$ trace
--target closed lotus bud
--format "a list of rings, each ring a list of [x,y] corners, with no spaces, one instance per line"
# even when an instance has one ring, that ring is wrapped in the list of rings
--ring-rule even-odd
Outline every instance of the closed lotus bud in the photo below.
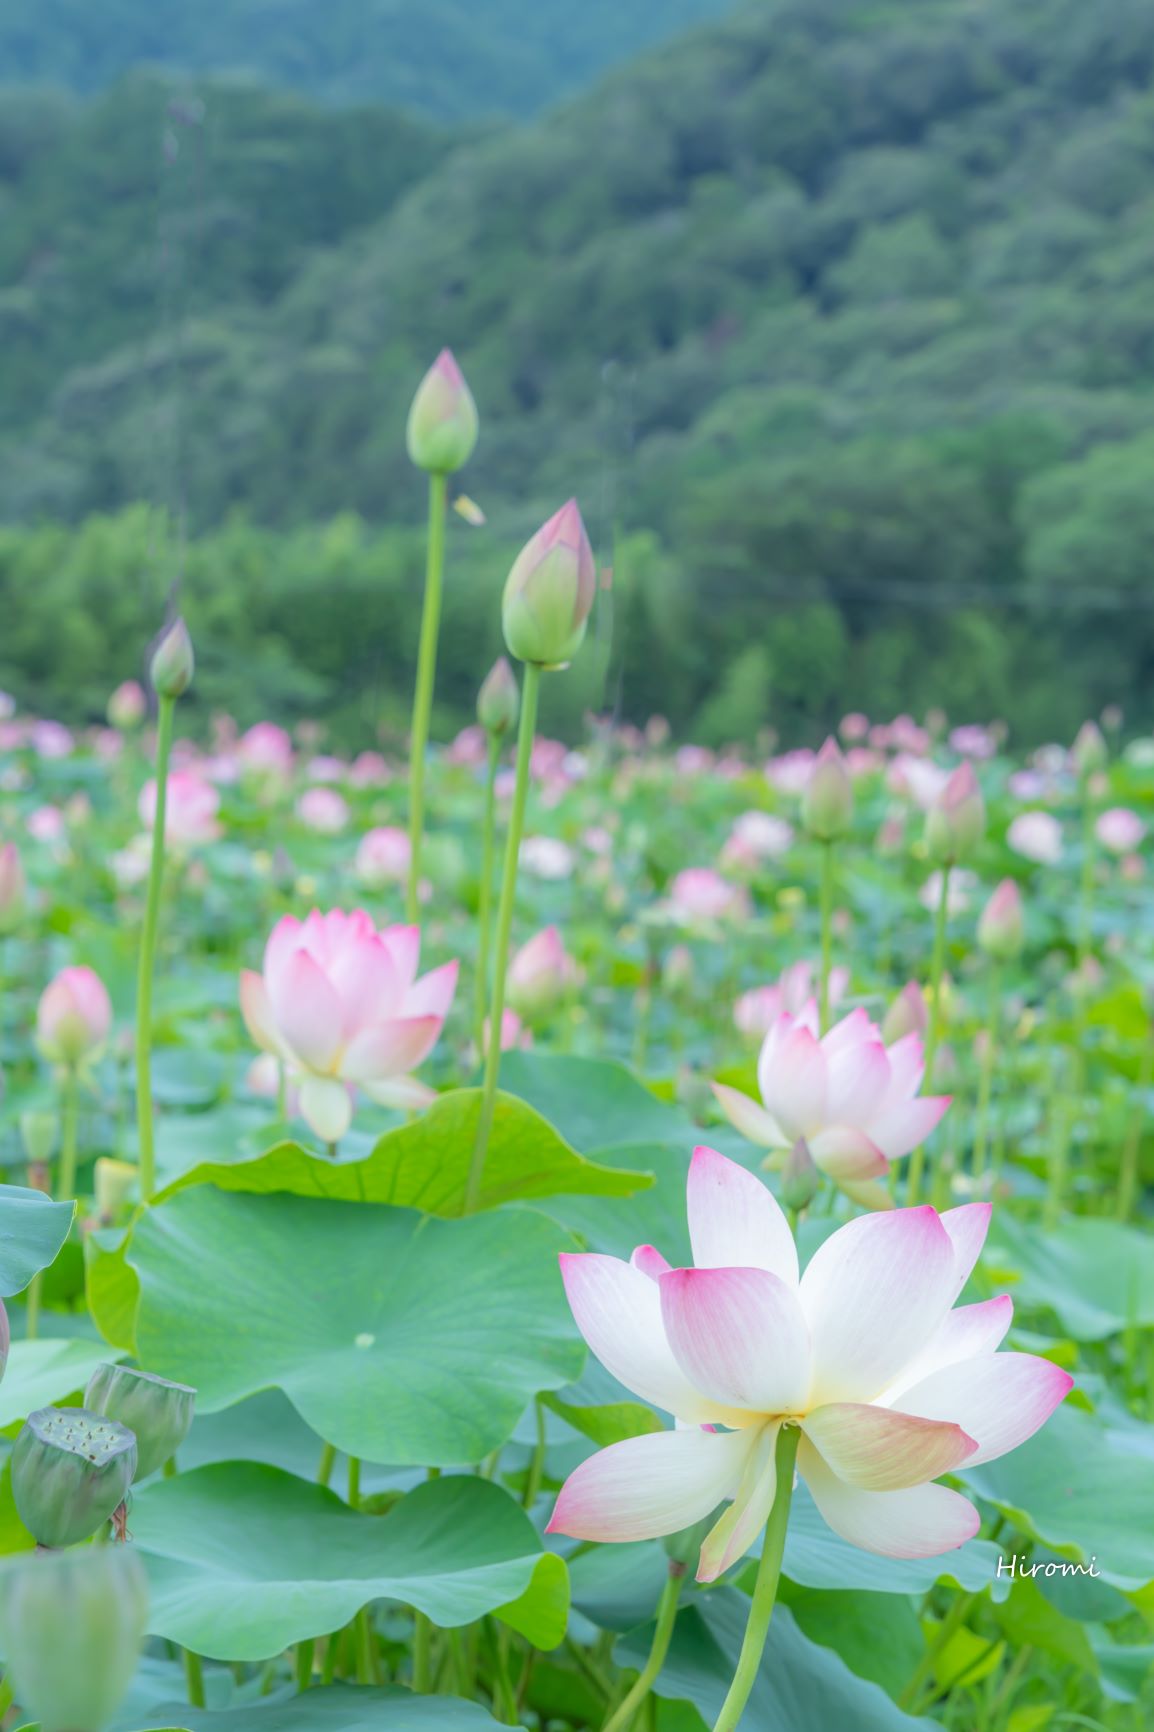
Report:
[[[0,847],[0,932],[9,932],[14,928],[23,913],[26,896],[26,880],[19,851],[15,843],[9,842]]]
[[[119,1422],[135,1434],[137,1449],[136,1480],[144,1480],[170,1459],[187,1436],[194,1416],[196,1389],[123,1365],[106,1363],[95,1368],[84,1397],[85,1410]]]
[[[94,1164],[94,1196],[97,1216],[105,1223],[113,1223],[136,1192],[139,1176],[137,1164],[120,1161],[110,1157],[98,1157]]]
[[[978,924],[977,933],[979,945],[989,955],[998,960],[1011,960],[1020,954],[1025,940],[1025,931],[1022,901],[1018,885],[1011,879],[1006,878],[998,885],[982,912]]]
[[[410,408],[406,431],[407,452],[415,466],[426,471],[443,474],[455,472],[467,462],[475,447],[478,435],[478,416],[474,400],[451,350],[444,348],[420,383]]]
[[[30,1414],[11,1451],[11,1472],[14,1501],[21,1521],[41,1546],[60,1549],[91,1538],[110,1518],[124,1499],[135,1475],[138,1453],[133,1433],[123,1425],[81,1408],[60,1409],[46,1408]]]
[[[844,836],[850,827],[853,810],[853,792],[851,778],[842,753],[836,741],[829,737],[821,748],[813,764],[803,793],[802,804],[803,823],[810,835],[822,841],[829,842]]]
[[[520,695],[516,677],[507,658],[502,656],[496,662],[482,684],[477,699],[477,719],[482,728],[491,736],[503,736],[515,727],[519,715]]]
[[[789,1210],[799,1212],[809,1206],[820,1189],[821,1176],[811,1154],[808,1144],[804,1138],[799,1138],[789,1152],[782,1172],[781,1189],[782,1201]]]
[[[564,998],[573,980],[574,968],[557,928],[550,926],[534,936],[515,954],[508,968],[506,982],[508,1003],[524,1020],[531,1021],[547,1016]]]
[[[596,575],[592,551],[576,501],[572,499],[541,527],[517,556],[506,582],[502,608],[503,630],[508,651],[519,660],[551,669],[568,664],[582,645],[595,593]]]
[[[25,1154],[30,1165],[45,1167],[53,1159],[57,1147],[60,1125],[59,1117],[55,1112],[27,1109],[21,1113],[19,1122],[21,1139]]]
[[[882,1040],[888,1047],[912,1032],[924,1036],[928,1027],[928,1012],[924,994],[916,982],[910,981],[901,990],[891,1005],[882,1023]]]
[[[148,1622],[148,1578],[140,1557],[130,1546],[94,1546],[52,1554],[27,1554],[7,1564],[0,1576],[0,1641],[9,1660],[15,1693],[26,1716],[33,1716],[45,1732],[103,1732],[116,1715],[128,1691],[139,1662]]]
[[[192,681],[195,665],[195,659],[191,639],[183,619],[178,617],[163,633],[153,653],[150,669],[150,679],[154,690],[162,698],[177,699],[186,692]]]
[[[42,993],[37,1012],[37,1040],[43,1055],[53,1062],[72,1069],[103,1047],[111,1030],[112,1008],[106,988],[91,967],[65,967]]]
[[[1079,730],[1071,749],[1071,759],[1078,777],[1082,779],[1107,768],[1109,754],[1105,739],[1094,720],[1087,720]]]
[[[954,865],[970,856],[983,839],[985,832],[985,810],[983,798],[971,765],[966,761],[953,772],[938,799],[927,814],[925,839],[928,855],[937,865]]]
[[[119,685],[109,698],[107,708],[107,719],[112,727],[125,732],[133,730],[141,725],[147,712],[147,701],[144,691],[136,680],[128,680]]]

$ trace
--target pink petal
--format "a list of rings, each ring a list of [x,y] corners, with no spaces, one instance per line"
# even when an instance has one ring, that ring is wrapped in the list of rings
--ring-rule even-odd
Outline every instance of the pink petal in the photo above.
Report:
[[[405,1016],[435,1015],[443,1020],[452,1005],[458,977],[459,963],[454,960],[426,974],[409,989],[404,1000]]]
[[[784,1134],[764,1107],[742,1092],[717,1082],[711,1084],[712,1091],[727,1119],[739,1133],[758,1146],[770,1148],[788,1148],[790,1144]]]
[[[263,964],[264,977],[271,991],[272,983],[298,949],[302,948],[302,933],[301,924],[294,916],[286,915],[274,927],[266,943]]]
[[[264,982],[260,975],[249,969],[241,972],[239,992],[240,1006],[246,1027],[254,1043],[264,1051],[280,1054],[281,1048],[279,1038]]]
[[[310,1070],[323,1073],[330,1069],[340,1049],[342,1018],[340,1002],[322,970],[306,951],[296,951],[286,962],[276,977],[269,984],[269,994],[273,1013],[283,1038],[303,1065]]]
[[[859,1182],[842,1178],[838,1183],[845,1195],[865,1209],[873,1211],[889,1211],[894,1209],[895,1205],[887,1183],[876,1180]]]
[[[808,1029],[783,1014],[769,1038],[785,1025],[792,1024],[777,1042],[770,1062],[764,1047],[758,1067],[759,1086],[766,1109],[780,1126],[789,1143],[821,1127],[827,1116],[827,1059],[818,1041]]]
[[[832,1027],[822,1040],[823,1051],[828,1059],[867,1043],[878,1043],[881,1039],[879,1030],[863,1007],[857,1007]]]
[[[733,1501],[708,1534],[701,1548],[697,1577],[700,1582],[711,1582],[727,1570],[747,1552],[765,1526],[776,1495],[777,1480],[775,1454],[780,1424],[772,1421],[762,1429],[752,1450]]]
[[[948,1313],[939,1328],[916,1357],[904,1367],[894,1382],[880,1399],[890,1406],[899,1394],[933,1373],[981,1355],[994,1353],[1006,1335],[1013,1315],[1013,1302],[1007,1294],[965,1307],[956,1307]]]
[[[351,1041],[342,1059],[341,1072],[349,1081],[369,1082],[407,1073],[426,1057],[438,1038],[443,1020],[436,1016],[394,1019],[365,1029]]]
[[[643,1400],[693,1423],[726,1422],[728,1412],[695,1388],[677,1362],[665,1333],[658,1283],[621,1260],[606,1255],[562,1253],[560,1261],[566,1292],[577,1326],[593,1353],[613,1376]]]
[[[676,1269],[660,1278],[660,1302],[666,1335],[675,1358],[692,1385],[723,1406],[765,1414],[797,1413],[804,1407],[810,1383],[810,1352],[806,1326],[794,1291],[771,1272],[756,1268]]]
[[[403,992],[407,994],[415,981],[420,952],[420,928],[414,925],[395,925],[381,930],[380,937],[391,955],[397,970]]]
[[[437,1098],[437,1092],[410,1075],[358,1082],[358,1088],[379,1104],[408,1112],[422,1111]]]
[[[1029,1354],[995,1352],[937,1371],[899,1396],[894,1409],[930,1418],[951,1418],[977,1440],[978,1451],[967,1459],[968,1467],[997,1458],[1022,1443],[1041,1427],[1074,1384],[1069,1374],[1048,1360]]]
[[[836,1183],[857,1182],[882,1177],[888,1174],[889,1164],[884,1155],[864,1132],[847,1125],[836,1125],[822,1131],[807,1141],[814,1163]]]
[[[946,1211],[941,1216],[942,1224],[953,1243],[957,1267],[957,1284],[955,1298],[961,1293],[976,1264],[987,1237],[993,1206],[987,1202],[978,1202],[960,1206]]]
[[[696,1427],[628,1439],[602,1450],[580,1465],[564,1484],[546,1531],[563,1533],[578,1539],[606,1542],[645,1540],[676,1532],[704,1518],[725,1499],[734,1496],[759,1431],[712,1432]]]
[[[951,1097],[920,1097],[913,1100],[886,1108],[873,1119],[868,1127],[872,1139],[891,1161],[901,1158],[922,1142],[934,1129],[950,1105]]]
[[[880,1107],[890,1088],[890,1067],[884,1045],[879,1041],[861,1042],[828,1056],[828,1095],[826,1114],[828,1122],[866,1125]]]
[[[746,1168],[704,1145],[694,1149],[687,1181],[687,1215],[694,1260],[699,1269],[741,1267],[768,1270],[795,1288],[798,1281],[798,1260],[796,1246],[783,1211],[766,1186]]]
[[[630,1259],[631,1266],[655,1281],[671,1267],[666,1258],[651,1245],[635,1247]]]
[[[835,1476],[803,1435],[798,1454],[799,1471],[806,1482],[826,1523],[844,1539],[867,1551],[898,1558],[917,1558],[937,1555],[958,1548],[979,1531],[979,1512],[961,1495],[933,1483],[899,1491],[871,1492],[847,1485]]]
[[[902,1037],[891,1045],[888,1049],[891,1079],[889,1105],[913,1098],[918,1093],[924,1074],[924,1049],[921,1035],[915,1031]]]
[[[936,1330],[954,1298],[955,1250],[936,1212],[928,1206],[860,1217],[840,1228],[818,1248],[804,1274],[799,1289],[802,1308],[810,1324],[815,1379],[810,1402],[870,1400],[886,1387]]]
[[[329,965],[328,977],[341,1003],[343,1015],[343,1029],[346,1040],[352,1039],[361,1029],[399,1011],[401,994],[396,968],[387,949],[374,934],[363,942],[344,946]]]
[[[803,1421],[803,1430],[830,1469],[842,1481],[865,1490],[886,1491],[902,1489],[935,1479],[973,1456],[977,1444],[959,1425],[947,1422],[931,1422],[881,1407],[854,1403],[831,1403],[812,1410]]]

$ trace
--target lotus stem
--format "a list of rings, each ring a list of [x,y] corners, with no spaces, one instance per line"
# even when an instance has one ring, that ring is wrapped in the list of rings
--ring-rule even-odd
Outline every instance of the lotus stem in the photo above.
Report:
[[[1148,1030],[1144,1038],[1136,1091],[1132,1104],[1121,1158],[1116,1206],[1116,1218],[1122,1222],[1129,1220],[1137,1197],[1139,1160],[1142,1128],[1146,1117],[1146,1099],[1154,1077],[1154,1031]]]
[[[405,915],[411,924],[416,924],[419,913],[420,865],[424,823],[425,768],[435,676],[442,598],[447,478],[444,472],[432,471],[429,476],[426,574],[410,740],[409,803],[410,856]]]
[[[183,1651],[183,1659],[189,1704],[193,1707],[202,1708],[206,1707],[206,1700],[202,1662],[200,1656],[186,1647]]]
[[[753,1689],[761,1662],[778,1590],[792,1495],[796,1456],[801,1434],[797,1426],[783,1424],[779,1431],[775,1452],[776,1496],[767,1523],[751,1607],[734,1677],[712,1732],[735,1732]]]
[[[985,1039],[980,1061],[979,1086],[972,1164],[973,1178],[978,1179],[984,1177],[988,1144],[989,1115],[995,1052],[995,1042],[1000,1016],[1001,967],[995,960],[991,966],[988,985],[988,1004],[984,1031]]]
[[[70,1066],[65,1072],[61,1092],[62,1124],[61,1154],[58,1181],[58,1201],[73,1200],[76,1184],[78,1129],[78,1083],[75,1068]]]
[[[141,1196],[143,1202],[150,1203],[155,1189],[155,1151],[151,1079],[152,991],[164,862],[168,771],[175,716],[175,697],[160,695],[156,748],[156,796],[144,922],[138,964],[135,1044],[136,1068],[136,1096]]]
[[[488,741],[488,754],[482,839],[482,855],[478,905],[478,946],[475,988],[475,1040],[478,1053],[484,1052],[484,1027],[486,1006],[489,989],[489,966],[493,868],[495,833],[496,799],[495,786],[501,748],[500,735],[490,734]]]
[[[625,1732],[644,1703],[664,1664],[675,1624],[685,1571],[685,1565],[671,1559],[668,1574],[657,1609],[657,1619],[649,1654],[639,1676],[622,1701],[604,1724],[603,1732]]]
[[[505,988],[520,848],[522,839],[542,668],[531,662],[525,664],[517,748],[514,792],[506,840],[494,959],[481,1108],[465,1200],[465,1213],[471,1213],[478,1207],[488,1144],[493,1120],[501,1054],[501,1032],[505,999]]]
[[[829,1028],[829,987],[831,968],[834,872],[834,841],[826,839],[821,842],[820,911],[821,931],[821,953],[819,1019],[820,1033],[824,1035]]]
[[[938,903],[936,913],[931,968],[929,1022],[925,1052],[925,1067],[922,1093],[929,1094],[932,1090],[933,1068],[940,1037],[942,1016],[942,981],[944,970],[950,870],[949,864],[942,866]],[[911,1208],[919,1203],[926,1155],[924,1141],[916,1147],[910,1157],[906,1202]]]

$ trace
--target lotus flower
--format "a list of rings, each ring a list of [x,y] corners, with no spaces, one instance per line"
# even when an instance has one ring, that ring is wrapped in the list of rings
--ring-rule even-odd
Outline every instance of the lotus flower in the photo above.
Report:
[[[71,1068],[95,1056],[104,1046],[111,1030],[112,1008],[107,990],[97,974],[86,965],[63,968],[44,990],[39,1002],[37,1016],[37,1040],[41,1050],[50,1061]]]
[[[796,1015],[802,1010],[813,993],[814,975],[813,964],[803,959],[784,969],[777,983],[750,989],[740,995],[734,1005],[734,1024],[742,1034],[763,1040],[780,1016],[785,1013]],[[831,969],[828,986],[829,1004],[833,1009],[840,1003],[849,987],[849,970],[842,965]]]
[[[887,1049],[877,1028],[862,1009],[855,1010],[819,1040],[817,1006],[811,999],[799,1015],[781,1014],[766,1036],[758,1059],[758,1080],[763,1105],[729,1086],[713,1083],[714,1094],[729,1120],[747,1139],[778,1152],[778,1166],[798,1138],[805,1138],[816,1165],[855,1200],[871,1208],[891,1207],[885,1181],[892,1162],[907,1154],[933,1130],[949,1105],[949,1097],[917,1097],[924,1070],[922,1039],[917,1033],[908,1034]]]
[[[169,775],[166,790],[165,839],[169,847],[184,848],[210,843],[219,838],[221,831],[217,817],[221,798],[215,787],[193,771],[179,770]],[[155,821],[157,791],[155,781],[149,781],[141,792],[138,809],[141,820],[150,831]]]
[[[991,1206],[977,1202],[939,1214],[930,1206],[856,1218],[825,1240],[800,1278],[796,1247],[781,1209],[757,1177],[709,1148],[698,1148],[688,1171],[688,1217],[695,1267],[675,1269],[650,1245],[638,1248],[629,1263],[595,1253],[561,1255],[563,1279],[578,1328],[601,1363],[636,1395],[675,1416],[679,1428],[615,1443],[578,1466],[560,1493],[548,1530],[588,1541],[640,1541],[683,1530],[731,1500],[702,1545],[697,1579],[711,1582],[742,1557],[765,1525],[776,1494],[775,1447],[783,1423],[801,1428],[797,1468],[830,1528],[861,1549],[904,1559],[954,1550],[978,1532],[979,1512],[958,1492],[929,1483],[944,1473],[994,1459],[1026,1440],[1042,1425],[1073,1384],[1069,1374],[1034,1354],[996,1353],[1012,1319],[1009,1296],[953,1309],[986,1237]]]
[[[1116,807],[1103,811],[1097,818],[1095,829],[1098,840],[1111,852],[1117,854],[1128,854],[1140,847],[1145,835],[1145,825],[1137,813],[1128,808]]]
[[[357,847],[354,866],[359,880],[369,888],[379,890],[390,882],[403,884],[407,879],[411,857],[411,845],[408,832],[395,826],[384,826],[371,829],[363,836]]]
[[[1058,819],[1048,812],[1031,811],[1016,815],[1008,828],[1006,838],[1009,847],[1021,856],[1038,864],[1051,865],[1059,861],[1062,854],[1062,829]]]
[[[533,936],[514,955],[507,970],[506,987],[510,1005],[522,1019],[543,1018],[552,1012],[568,992],[576,977],[576,967],[556,926],[549,926]]]
[[[426,1057],[437,1040],[454,994],[458,964],[454,961],[416,979],[421,934],[416,926],[395,926],[378,931],[367,912],[313,911],[303,923],[288,915],[275,926],[265,950],[263,975],[244,970],[240,990],[241,1008],[251,1037],[258,1046],[282,1059],[299,1088],[301,1114],[324,1142],[335,1143],[347,1131],[353,1113],[349,1085],[355,1085],[379,1103],[409,1108],[426,1104],[432,1093],[409,1074]]]

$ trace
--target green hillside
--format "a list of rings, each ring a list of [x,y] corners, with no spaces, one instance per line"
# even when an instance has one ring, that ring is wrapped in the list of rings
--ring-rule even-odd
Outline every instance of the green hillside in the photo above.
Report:
[[[306,91],[326,101],[396,104],[450,121],[481,114],[530,115],[586,84],[602,70],[693,23],[728,10],[728,0],[483,0],[214,0],[5,0],[0,10],[0,82],[10,85],[46,84],[82,92],[99,91],[142,64],[198,76],[232,69]]]
[[[112,510],[138,498],[186,512],[201,531],[237,512],[284,531],[351,510],[373,523],[420,521],[421,491],[404,458],[402,426],[412,383],[443,341],[457,349],[483,411],[483,439],[466,485],[487,507],[496,533],[473,552],[498,568],[514,538],[569,491],[579,494],[604,551],[613,531],[654,536],[620,564],[618,623],[628,622],[619,690],[637,714],[657,706],[718,736],[750,730],[774,693],[775,713],[811,722],[868,693],[1010,718],[1029,733],[1066,727],[1088,704],[1116,697],[1154,715],[1154,589],[1154,10],[1143,0],[1022,0],[1012,9],[958,0],[863,7],[855,0],[778,0],[650,54],[532,127],[483,128],[456,140],[381,112],[332,112],[235,84],[203,86],[193,118],[172,111],[170,90],[146,79],[66,114],[21,93],[0,107],[0,333],[6,364],[0,411],[0,514],[15,522]]]

